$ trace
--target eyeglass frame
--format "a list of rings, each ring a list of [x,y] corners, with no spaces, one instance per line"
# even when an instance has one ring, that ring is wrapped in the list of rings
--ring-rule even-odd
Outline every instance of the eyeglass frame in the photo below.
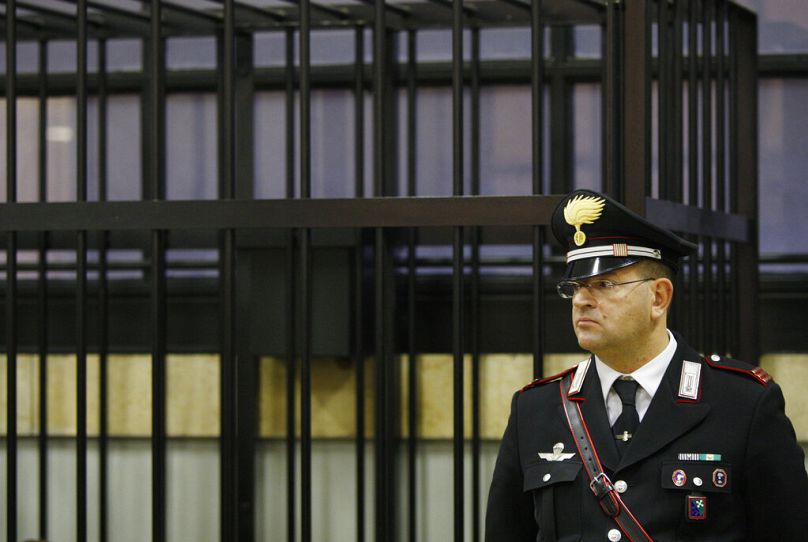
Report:
[[[579,281],[569,280],[564,280],[557,283],[556,290],[559,296],[564,299],[572,299],[581,288],[587,288],[593,296],[597,296],[608,295],[617,286],[648,281],[657,280],[659,277],[651,277],[647,278],[639,279],[623,282],[616,282],[606,279],[597,279],[588,284]],[[568,285],[573,287],[572,295],[565,295],[561,290]]]

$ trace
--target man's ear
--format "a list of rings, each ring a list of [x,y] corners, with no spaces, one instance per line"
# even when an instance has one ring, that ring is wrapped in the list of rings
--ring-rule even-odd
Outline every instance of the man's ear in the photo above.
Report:
[[[664,278],[659,278],[654,280],[651,290],[653,296],[652,311],[652,316],[658,318],[666,315],[672,301],[673,293],[673,285],[670,279]]]

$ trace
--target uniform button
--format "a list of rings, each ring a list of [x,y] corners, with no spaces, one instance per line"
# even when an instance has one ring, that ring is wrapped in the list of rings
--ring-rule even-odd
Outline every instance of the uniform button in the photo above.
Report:
[[[714,353],[711,357],[711,360],[715,362],[717,362],[721,360],[721,358],[719,355],[715,354]]]
[[[620,530],[616,529],[612,529],[608,531],[607,536],[609,541],[612,542],[617,542],[621,540],[622,538],[622,534]]]
[[[543,476],[542,480],[545,482],[549,481],[551,478],[551,474],[548,473]]]
[[[619,480],[614,483],[614,487],[617,491],[617,492],[622,494],[626,492],[628,488],[628,483],[623,480]]]
[[[693,480],[694,485],[698,487],[702,486],[703,482],[702,478],[696,477]]]

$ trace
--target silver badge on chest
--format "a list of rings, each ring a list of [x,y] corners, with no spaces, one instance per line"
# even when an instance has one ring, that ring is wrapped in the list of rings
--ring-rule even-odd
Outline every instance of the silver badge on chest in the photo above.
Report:
[[[698,400],[699,396],[700,382],[701,364],[685,360],[682,365],[678,395],[681,398],[693,400]]]

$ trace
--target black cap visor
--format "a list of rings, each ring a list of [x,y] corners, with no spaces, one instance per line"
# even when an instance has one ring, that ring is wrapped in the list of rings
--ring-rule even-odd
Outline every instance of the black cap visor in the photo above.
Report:
[[[602,256],[600,257],[586,258],[569,263],[563,278],[565,280],[579,280],[607,273],[636,263],[644,258],[638,257],[628,257]]]

